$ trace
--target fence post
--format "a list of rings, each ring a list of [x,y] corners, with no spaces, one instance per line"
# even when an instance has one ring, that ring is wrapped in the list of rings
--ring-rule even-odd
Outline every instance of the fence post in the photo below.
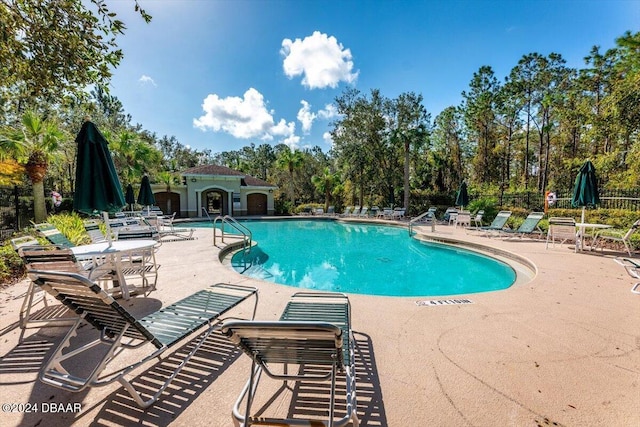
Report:
[[[16,231],[20,230],[19,221],[20,223],[19,210],[19,204],[18,189],[17,185],[14,185],[14,189],[13,193],[14,197],[15,213],[15,227],[14,227]]]

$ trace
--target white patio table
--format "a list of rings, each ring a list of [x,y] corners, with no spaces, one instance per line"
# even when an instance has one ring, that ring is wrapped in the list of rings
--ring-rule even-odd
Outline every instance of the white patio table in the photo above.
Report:
[[[140,239],[128,240],[96,243],[72,247],[71,250],[77,259],[93,259],[101,257],[106,257],[110,259],[113,264],[121,290],[123,299],[129,299],[130,295],[129,289],[126,283],[122,267],[122,256],[130,255],[146,250],[151,250],[158,242],[154,240]]]
[[[611,228],[611,225],[594,223],[576,223],[577,233],[576,232],[577,239],[576,246],[577,244],[581,251],[584,249],[584,237],[585,229],[591,228],[594,233],[596,229],[604,229]]]

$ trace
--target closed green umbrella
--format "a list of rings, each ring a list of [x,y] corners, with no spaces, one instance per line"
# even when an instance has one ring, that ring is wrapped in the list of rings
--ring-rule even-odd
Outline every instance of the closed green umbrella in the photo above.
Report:
[[[590,160],[587,160],[581,167],[575,180],[572,199],[571,203],[574,208],[582,207],[581,223],[585,224],[585,207],[594,207],[600,203],[597,181],[596,170],[594,166]],[[584,225],[580,230],[580,246],[583,247]]]
[[[153,194],[148,176],[145,175],[142,179],[141,185],[137,200],[137,203],[146,206],[150,206],[155,205],[155,198]]]
[[[128,184],[125,193],[125,200],[127,204],[129,204],[131,212],[133,210],[133,206],[136,202],[133,188],[131,184]]]
[[[466,182],[463,181],[457,193],[456,201],[455,204],[460,206],[463,208],[469,204],[469,198],[468,193],[467,186]]]
[[[581,167],[575,180],[571,205],[575,208],[582,207],[582,222],[584,222],[584,213],[585,207],[594,207],[600,203],[597,181],[596,170],[594,166],[590,160],[587,160]]]
[[[93,122],[86,121],[83,125],[75,140],[77,145],[76,184],[73,205],[74,210],[88,214],[93,214],[97,212],[119,212],[125,204],[124,196],[108,147],[108,143]]]

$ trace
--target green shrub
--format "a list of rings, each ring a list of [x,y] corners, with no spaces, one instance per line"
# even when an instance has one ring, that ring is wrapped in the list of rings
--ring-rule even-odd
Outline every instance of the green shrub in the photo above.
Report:
[[[4,245],[0,246],[0,283],[4,285],[12,283],[24,277],[25,272],[24,265],[21,259],[11,245],[8,240]]]
[[[315,211],[315,209],[322,208],[324,208],[324,204],[314,203],[308,203],[304,204],[300,204],[295,208],[294,213],[299,214],[307,213],[311,213]]]
[[[73,212],[74,213],[62,213],[49,216],[47,221],[53,225],[75,245],[79,245],[91,243],[91,240],[84,227],[83,220],[77,213]]]
[[[480,210],[484,210],[483,223],[490,223],[496,216],[499,210],[498,203],[497,199],[493,198],[480,198],[472,201],[469,204],[469,205],[465,208],[474,214]]]
[[[275,215],[290,215],[293,211],[294,207],[290,201],[277,198],[277,199],[274,200],[274,205]]]

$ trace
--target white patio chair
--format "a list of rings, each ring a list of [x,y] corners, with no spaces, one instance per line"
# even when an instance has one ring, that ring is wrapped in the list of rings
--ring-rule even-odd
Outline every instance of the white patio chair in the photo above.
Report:
[[[640,226],[640,219],[635,221],[629,230],[625,231],[613,230],[606,229],[598,231],[595,236],[593,242],[592,247],[596,249],[600,247],[602,253],[604,246],[604,241],[618,242],[622,242],[629,256],[631,256],[631,247],[630,240],[631,236]]]
[[[555,242],[558,241],[562,244],[568,241],[572,241],[576,243],[574,249],[576,253],[578,245],[577,240],[575,220],[569,217],[551,217],[549,220],[549,227],[546,242],[545,249],[548,249],[549,242],[552,242],[553,247],[555,247]]]

